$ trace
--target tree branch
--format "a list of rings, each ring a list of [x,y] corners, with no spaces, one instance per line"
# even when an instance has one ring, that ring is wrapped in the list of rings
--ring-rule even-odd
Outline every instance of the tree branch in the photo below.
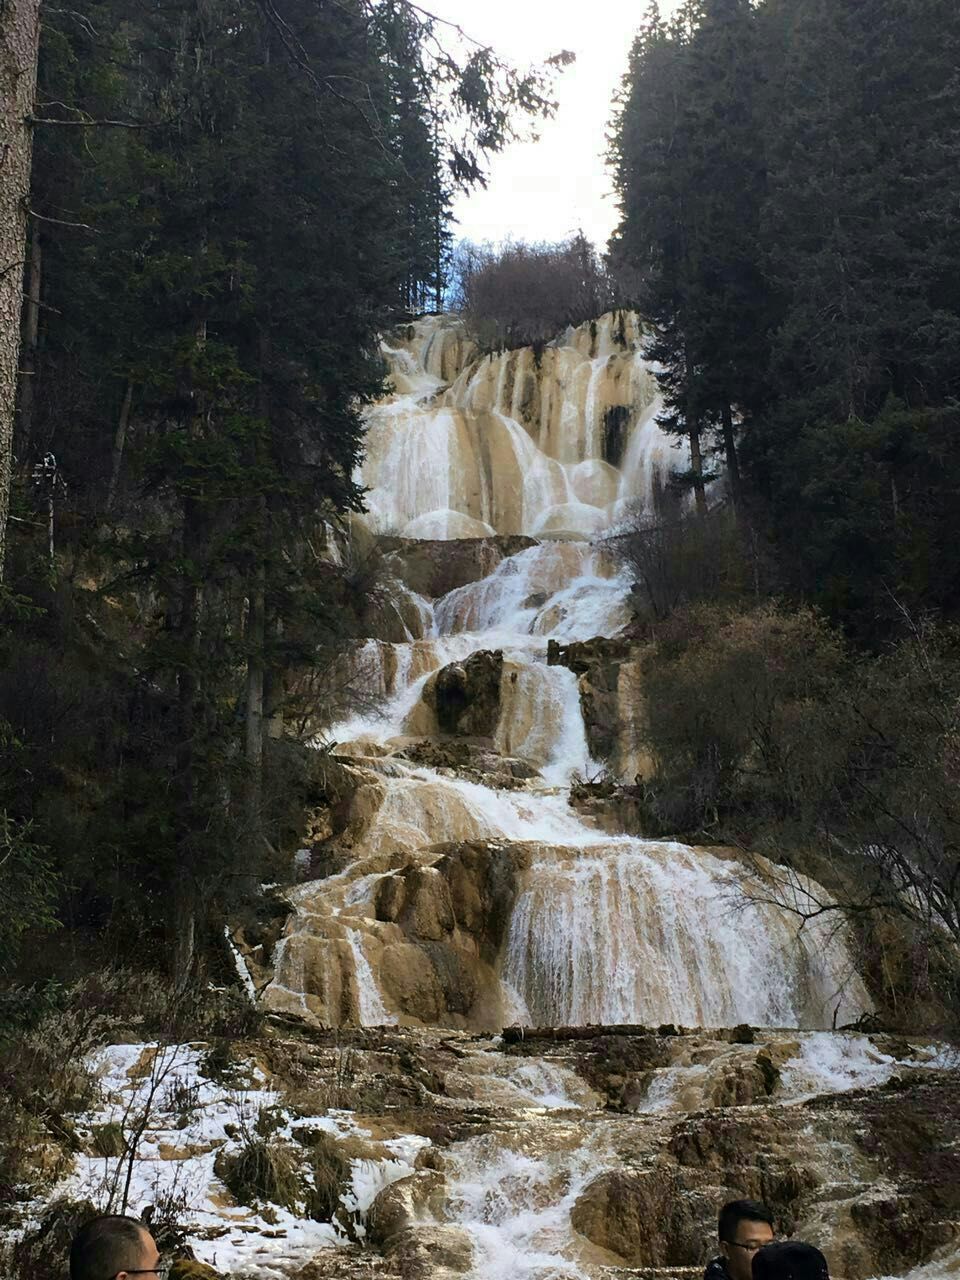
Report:
[[[52,218],[42,215],[32,209],[28,209],[28,215],[36,220],[58,226],[76,229],[82,229],[90,232],[94,234],[99,234],[98,230],[90,225],[79,222],[75,222]]]

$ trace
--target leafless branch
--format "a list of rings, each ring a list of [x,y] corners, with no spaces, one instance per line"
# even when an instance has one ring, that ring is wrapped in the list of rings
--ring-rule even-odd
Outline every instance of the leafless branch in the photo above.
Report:
[[[82,229],[90,232],[94,234],[99,234],[98,230],[88,224],[63,220],[49,217],[40,214],[32,209],[28,209],[29,216],[39,221],[50,224],[75,229]]]

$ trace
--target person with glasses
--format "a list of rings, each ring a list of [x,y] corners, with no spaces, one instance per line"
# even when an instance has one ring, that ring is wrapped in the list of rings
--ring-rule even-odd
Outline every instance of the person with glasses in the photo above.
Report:
[[[718,1219],[718,1232],[721,1254],[709,1263],[704,1274],[704,1280],[752,1280],[752,1264],[754,1255],[763,1247],[771,1244],[774,1240],[773,1217],[766,1206],[756,1201],[743,1199],[729,1202],[721,1208]]]
[[[70,1280],[127,1280],[139,1276],[152,1280],[167,1280],[169,1268],[161,1263],[157,1245],[147,1228],[135,1218],[118,1215],[107,1215],[92,1219],[81,1228],[70,1245]]]

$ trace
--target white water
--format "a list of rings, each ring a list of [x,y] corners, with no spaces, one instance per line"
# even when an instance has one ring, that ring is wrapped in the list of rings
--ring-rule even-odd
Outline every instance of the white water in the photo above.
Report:
[[[345,935],[353,955],[358,999],[358,1018],[361,1026],[395,1025],[397,1021],[396,1017],[390,1014],[384,1004],[372,969],[364,952],[362,935],[356,929],[347,929]]]
[[[355,856],[376,871],[444,842],[497,840],[535,845],[500,958],[504,1015],[532,1024],[628,1023],[826,1027],[855,1017],[870,1004],[840,937],[813,923],[800,934],[794,916],[769,904],[746,904],[738,888],[745,873],[741,863],[686,846],[607,835],[572,811],[565,791],[574,778],[596,776],[601,765],[590,758],[576,675],[566,667],[546,665],[546,643],[615,635],[628,619],[629,578],[582,535],[609,528],[628,504],[649,509],[659,484],[684,460],[656,425],[656,385],[640,351],[640,326],[626,317],[622,347],[615,318],[607,316],[595,329],[572,331],[538,363],[522,352],[469,364],[461,330],[448,320],[421,321],[386,350],[396,391],[371,412],[365,473],[373,526],[422,537],[551,529],[562,536],[501,559],[491,546],[491,573],[434,601],[410,596],[404,611],[423,634],[400,645],[371,640],[362,650],[373,706],[328,732],[341,753],[373,761],[376,770],[359,792]],[[539,782],[505,791],[389,756],[410,739],[437,736],[436,716],[422,694],[434,672],[481,649],[503,653],[499,719],[490,745],[502,756],[520,758],[539,773]],[[328,968],[338,960],[315,917],[302,908],[276,964],[275,988],[288,991],[320,974],[322,1009],[337,1008]],[[388,1010],[370,962],[373,906],[360,904],[352,913],[349,942],[363,1023],[385,1022]],[[608,439],[611,410],[620,426],[617,440]]]
[[[569,1215],[582,1191],[613,1158],[601,1131],[583,1142],[579,1133],[558,1149],[534,1155],[504,1143],[502,1135],[489,1134],[458,1145],[447,1157],[448,1205],[453,1219],[468,1231],[474,1243],[475,1255],[471,1275],[489,1280],[578,1280],[585,1275],[572,1256],[573,1236]]]

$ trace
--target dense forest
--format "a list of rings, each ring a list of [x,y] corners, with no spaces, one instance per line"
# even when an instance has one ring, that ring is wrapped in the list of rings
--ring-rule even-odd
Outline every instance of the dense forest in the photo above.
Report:
[[[583,1207],[639,1224],[665,1219],[664,1255],[624,1252],[632,1274],[698,1266],[719,1186],[824,1211],[805,1108],[795,1166],[773,1176],[770,1105],[796,1041],[774,1062],[754,1030],[840,1028],[890,1068],[891,1110],[911,1100],[905,1035],[958,1037],[960,962],[960,13],[955,0],[686,0],[643,13],[604,139],[620,219],[610,243],[455,245],[454,198],[486,182],[491,157],[555,109],[554,84],[572,54],[521,71],[412,0],[8,0],[0,11],[0,571],[0,1273],[18,1204],[31,1217],[80,1154],[118,1163],[107,1206],[133,1208],[132,1168],[162,1076],[151,1042],[203,1052],[190,1085],[169,1081],[185,1127],[207,1109],[200,1076],[242,1099],[251,1079],[304,1085],[301,1121],[329,1112],[388,1118],[382,1133],[418,1135],[408,1177],[393,1137],[388,1166],[438,1205],[447,1146],[521,1133],[523,1152],[479,1146],[495,1205],[561,1196],[566,1218],[581,1174],[609,1156],[591,1136],[580,1173],[553,1161],[577,1126],[565,1104],[547,1181],[529,1176],[528,1140],[548,1108],[538,1093],[508,1125],[481,1088],[505,1046],[523,1068],[538,1016],[553,1048],[592,1040],[603,1070],[587,1076],[590,1123],[639,1112],[694,1035],[710,1034],[724,1089],[698,1095],[691,1128],[656,1141],[670,1166],[658,1196],[635,1124],[613,1182]],[[306,1185],[274,1093],[212,1152],[177,1130],[175,1160],[205,1159],[238,1206],[263,1208],[265,1251],[287,1249],[277,1205],[328,1227],[372,1148],[304,1124]],[[925,1156],[952,1128],[927,1101],[887,1138],[913,1161],[909,1183],[870,1173],[862,1225],[903,1248],[847,1275],[903,1275],[956,1231],[952,1169]],[[732,999],[659,1020],[650,1003],[516,1005],[499,990],[517,906],[539,882],[556,896],[529,911],[531,989],[650,985],[729,986]],[[81,1140],[73,1121],[101,1096],[92,1050],[135,1041],[151,1055],[149,1105]],[[754,986],[805,987],[834,943],[849,960],[815,1020],[803,1004],[753,1004]],[[82,1204],[42,1222],[20,1272],[55,1277]],[[419,681],[418,702],[386,730],[320,746],[317,731],[399,702]],[[401,1276],[467,1273],[455,1236],[435,1255],[407,1252]],[[365,503],[432,479],[427,502],[365,523]],[[706,1179],[689,1255],[675,1241],[695,1165]],[[833,1138],[824,1148],[846,1240],[856,1219]],[[156,1182],[149,1210],[179,1248],[176,1196],[164,1208]],[[378,1229],[408,1249],[407,1221],[389,1200]],[[544,523],[514,519],[532,476]],[[914,1192],[932,1178],[943,1241]],[[584,1233],[609,1274],[616,1236]],[[379,685],[356,678],[366,646],[377,652]],[[493,517],[493,480],[504,480],[510,524]],[[382,455],[417,463],[370,475],[379,435]],[[492,624],[469,590],[501,590]],[[471,1111],[447,1110],[461,1067]],[[298,879],[317,889],[316,907],[288,890]],[[899,1203],[912,1230],[888,1227]],[[440,542],[448,527],[484,535]]]
[[[959,22],[949,0],[844,0],[690,0],[667,22],[653,3],[636,38],[617,108],[611,154],[622,217],[610,249],[626,293],[657,328],[651,354],[662,362],[668,429],[688,436],[692,462],[689,483],[703,509],[705,483],[723,467],[730,495],[777,553],[777,588],[813,601],[865,646],[880,644],[901,628],[904,610],[953,617],[960,603],[960,565],[955,554],[960,516],[960,465],[954,445],[960,384],[960,210],[957,203]]]
[[[661,363],[662,428],[689,441],[690,472],[678,478],[675,515],[637,521],[622,548],[638,579],[653,645],[646,667],[647,740],[659,763],[644,797],[648,829],[696,831],[819,874],[860,924],[865,957],[882,944],[878,913],[891,912],[919,949],[903,971],[921,1000],[930,953],[960,922],[957,773],[960,709],[956,623],[960,602],[960,405],[960,208],[955,174],[960,142],[960,20],[955,6],[939,0],[763,0],[688,0],[666,21],[652,3],[636,38],[616,108],[610,155],[621,212],[609,263],[622,293],[653,325],[650,354]]]
[[[550,79],[567,55],[525,74],[403,0],[271,5],[248,0],[178,1],[158,7],[108,0],[42,12],[28,234],[23,247],[25,298],[0,655],[1,966],[8,971],[30,930],[59,923],[34,972],[45,977],[88,964],[84,938],[99,959],[122,959],[156,943],[170,973],[189,976],[226,911],[271,871],[318,764],[279,737],[292,672],[308,670],[321,680],[377,600],[377,567],[360,554],[330,557],[326,545],[363,501],[354,473],[362,450],[362,408],[382,385],[379,333],[442,299],[449,267],[451,194],[484,180],[485,162],[528,118],[551,111]]]

